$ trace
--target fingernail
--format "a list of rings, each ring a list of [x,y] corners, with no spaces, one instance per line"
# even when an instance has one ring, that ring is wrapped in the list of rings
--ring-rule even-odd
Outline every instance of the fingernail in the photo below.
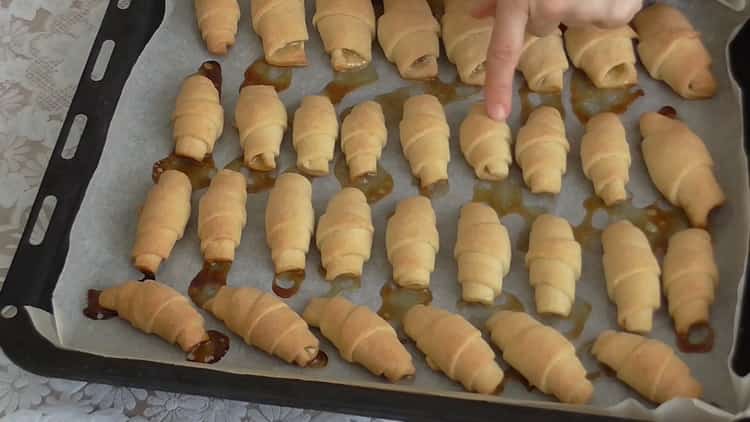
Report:
[[[491,119],[498,121],[502,121],[506,120],[507,116],[506,109],[500,104],[493,104],[488,107],[488,114]]]

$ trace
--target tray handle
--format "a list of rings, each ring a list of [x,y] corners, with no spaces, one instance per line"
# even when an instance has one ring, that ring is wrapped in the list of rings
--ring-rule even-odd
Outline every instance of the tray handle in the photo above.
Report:
[[[55,146],[0,295],[0,306],[11,305],[18,307],[29,305],[51,312],[51,298],[68,251],[70,231],[91,178],[99,162],[113,116],[123,88],[139,56],[163,20],[165,13],[165,0],[110,0],[109,4]],[[85,116],[85,126],[72,158],[66,144],[74,122],[79,115]],[[44,222],[43,204],[48,197],[53,197],[57,200],[48,223]],[[39,237],[39,228],[46,225],[46,233]]]

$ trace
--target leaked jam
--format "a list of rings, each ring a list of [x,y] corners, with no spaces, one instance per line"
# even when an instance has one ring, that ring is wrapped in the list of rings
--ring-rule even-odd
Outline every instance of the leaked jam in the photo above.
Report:
[[[208,154],[203,161],[197,161],[190,158],[178,156],[174,152],[165,158],[154,163],[152,170],[152,180],[157,184],[161,174],[168,170],[177,170],[187,175],[191,183],[193,190],[199,190],[208,187],[212,178],[217,172],[212,154]]]
[[[715,333],[712,327],[706,322],[691,325],[687,333],[683,333],[675,332],[679,350],[685,353],[708,353],[713,349]]]
[[[672,119],[676,119],[677,117],[677,112],[675,108],[671,106],[664,106],[657,112],[660,114],[667,117]]]
[[[245,72],[242,88],[251,85],[269,85],[274,87],[277,92],[282,92],[290,87],[292,80],[292,69],[273,66],[268,64],[262,57],[250,65]]]
[[[502,311],[525,312],[525,307],[519,298],[514,294],[504,290],[499,297],[499,302],[489,305],[480,303],[466,302],[459,298],[456,304],[456,308],[470,321],[477,326],[483,327],[488,319],[497,312]]]
[[[207,78],[211,81],[218,92],[220,97],[222,93],[222,84],[223,80],[221,67],[219,63],[215,61],[205,61],[201,66],[197,73]]]
[[[398,286],[393,281],[386,282],[380,292],[382,303],[378,313],[380,316],[389,321],[400,323],[408,310],[417,305],[429,305],[432,301],[433,297],[430,289],[410,289]]]
[[[574,303],[568,316],[552,316],[554,315],[543,316],[540,318],[545,324],[555,328],[570,340],[575,340],[579,338],[583,332],[586,324],[591,314],[592,306],[589,302],[577,299]]]
[[[326,85],[321,94],[328,97],[334,105],[338,104],[350,93],[368,85],[375,83],[378,79],[377,71],[372,63],[362,69],[345,72],[334,72],[333,80]]]
[[[349,274],[337,276],[334,280],[328,281],[330,287],[329,291],[323,296],[327,297],[333,297],[338,296],[344,293],[355,292],[361,288],[361,277]]]
[[[278,297],[286,299],[293,297],[299,290],[305,278],[305,270],[292,270],[284,272],[275,275],[272,285],[272,290]]]
[[[574,112],[580,121],[585,124],[589,119],[597,114],[605,112],[611,112],[617,114],[625,113],[636,100],[644,95],[644,91],[639,86],[635,85],[627,87],[619,88],[600,89],[595,87],[587,76],[581,71],[575,70],[572,76],[571,85],[571,101]]]
[[[565,118],[565,111],[562,100],[562,92],[552,93],[539,93],[531,91],[527,83],[525,81],[521,86],[518,91],[521,102],[521,122],[524,123],[528,120],[529,115],[537,108],[543,106],[553,107],[559,111],[563,119]]]
[[[208,330],[207,333],[209,338],[195,346],[192,350],[189,351],[186,357],[187,361],[199,363],[210,364],[215,363],[222,359],[229,349],[230,343],[229,338],[222,333],[212,330]]]
[[[251,169],[244,165],[243,157],[238,157],[224,167],[227,169],[242,173],[245,177],[247,182],[247,192],[251,194],[263,192],[272,189],[275,183],[277,175],[276,169],[268,171],[259,171]]]
[[[99,299],[101,292],[101,290],[89,289],[87,293],[87,307],[83,310],[83,314],[87,317],[94,320],[103,320],[110,319],[118,315],[116,311],[104,308],[100,304]]]
[[[386,197],[393,191],[394,185],[394,179],[390,173],[378,163],[376,172],[373,174],[366,174],[351,181],[349,170],[344,155],[340,154],[337,159],[334,166],[334,173],[342,187],[353,187],[362,191],[367,199],[368,203],[373,204]]]
[[[323,368],[327,366],[329,360],[327,355],[323,350],[319,350],[317,354],[306,366],[306,368]]]
[[[209,300],[213,298],[221,288],[227,286],[227,277],[232,265],[232,261],[220,261],[218,262],[205,262],[201,271],[193,278],[188,289],[188,295],[195,304],[201,307]]]
[[[420,182],[415,178],[415,184],[418,184],[419,188],[420,195],[424,196],[431,199],[436,199],[444,196],[448,194],[450,187],[448,180],[440,180],[432,184],[426,186],[422,186]]]

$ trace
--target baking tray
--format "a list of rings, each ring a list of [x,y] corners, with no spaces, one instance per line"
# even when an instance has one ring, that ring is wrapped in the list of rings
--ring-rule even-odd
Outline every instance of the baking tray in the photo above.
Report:
[[[474,396],[470,399],[381,390],[329,383],[232,374],[198,367],[176,366],[141,360],[114,359],[58,348],[34,327],[31,316],[41,311],[52,312],[52,294],[67,256],[70,231],[107,139],[107,132],[123,87],[139,55],[164,18],[165,1],[133,0],[127,8],[121,8],[122,1],[111,0],[45,175],[0,297],[0,330],[2,334],[0,342],[6,354],[21,367],[43,375],[223,397],[292,406],[404,419],[430,419],[451,420],[510,417],[534,420],[550,417],[564,417],[570,420],[601,420],[601,416],[545,408],[486,402]],[[750,340],[744,329],[750,322],[750,316],[743,305],[739,318],[738,338],[732,356],[732,368],[741,377],[750,370],[748,355]],[[750,62],[740,53],[750,45],[750,28],[746,27],[731,45],[732,66],[741,87],[750,87]],[[75,117],[80,114],[88,115],[88,120],[75,156],[68,160],[60,157]],[[30,243],[35,224],[43,208],[43,200],[53,195],[57,202],[42,242],[35,246]],[[129,48],[115,48],[108,66],[105,79],[98,82],[90,78],[102,45],[108,40]],[[747,304],[747,292],[743,292],[742,301]]]

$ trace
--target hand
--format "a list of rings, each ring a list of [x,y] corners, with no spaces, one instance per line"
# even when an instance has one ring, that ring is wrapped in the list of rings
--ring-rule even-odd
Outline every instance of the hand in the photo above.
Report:
[[[495,120],[505,120],[511,112],[513,79],[523,45],[526,31],[538,36],[546,36],[556,30],[561,23],[570,26],[580,26],[586,24],[593,24],[604,27],[615,27],[627,24],[642,7],[642,0],[490,0],[473,13],[475,17],[480,18],[495,15],[495,22],[486,62],[487,69],[485,85],[486,102],[488,115]]]

